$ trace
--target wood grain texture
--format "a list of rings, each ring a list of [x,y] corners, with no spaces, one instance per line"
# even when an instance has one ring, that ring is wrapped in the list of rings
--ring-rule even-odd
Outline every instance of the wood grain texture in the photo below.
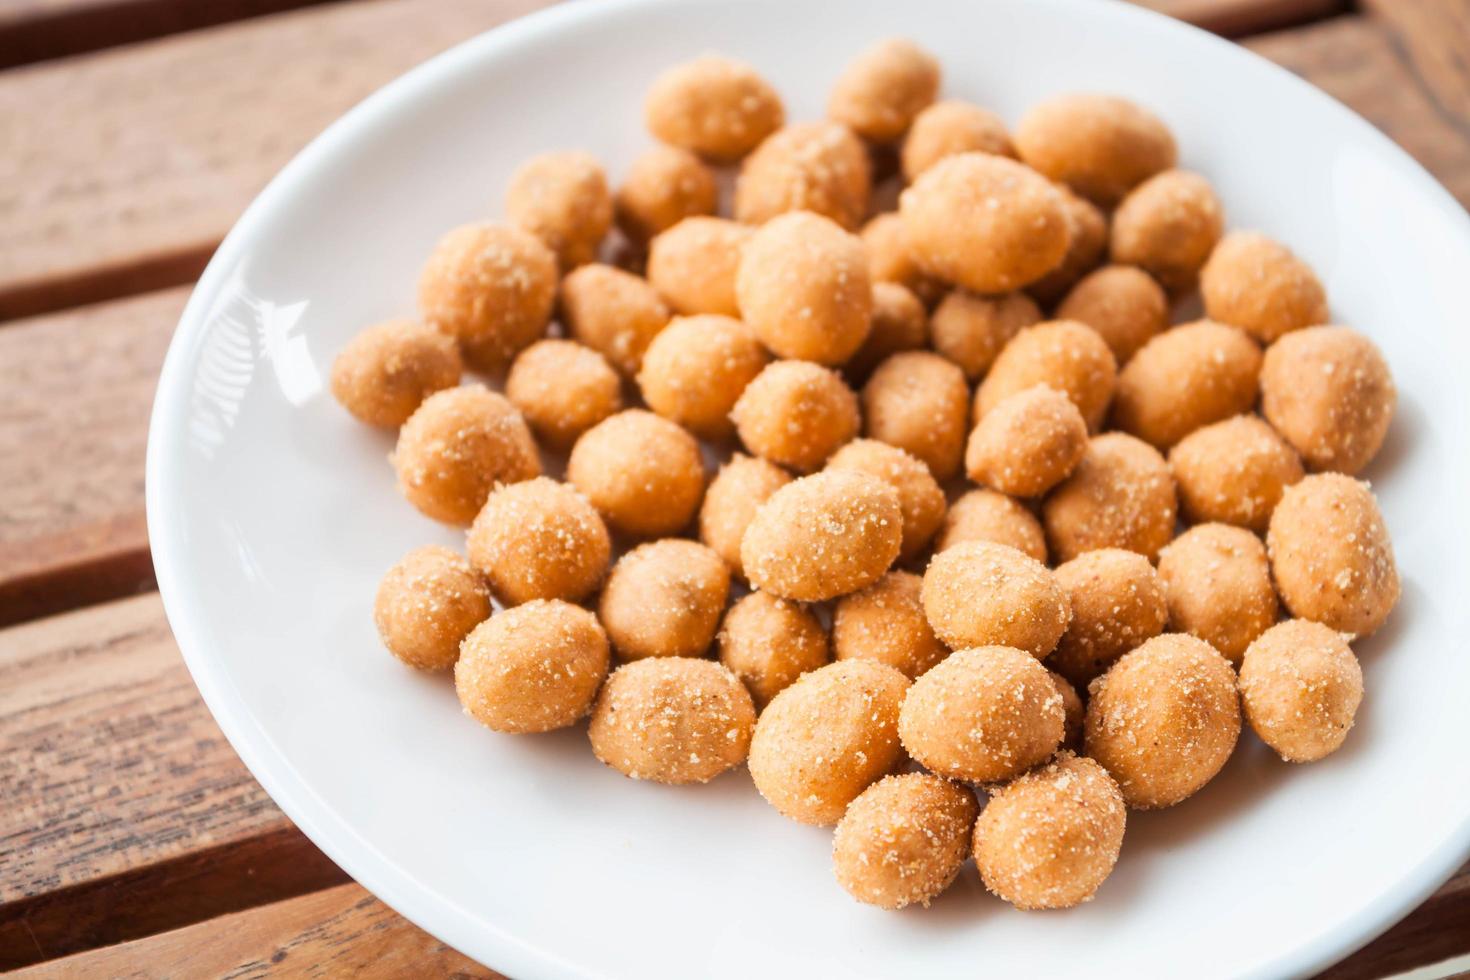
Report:
[[[0,68],[81,53],[308,5],[320,0],[3,0],[0,4]]]
[[[1461,201],[1470,206],[1470,117],[1446,114],[1417,77],[1418,69],[1383,21],[1373,17],[1340,17],[1300,28],[1248,40],[1246,46],[1309,80],[1365,117],[1416,158]],[[1470,100],[1470,76],[1466,76],[1461,92]]]
[[[1351,7],[1351,0],[1132,0],[1139,4],[1188,22],[1222,36],[1237,38],[1256,33],[1291,27],[1345,12]]]
[[[140,936],[341,882],[346,877],[297,832],[245,770],[210,717],[174,645],[156,593],[0,631],[0,855],[0,970]]]
[[[153,587],[143,507],[145,442],[149,410],[163,356],[189,291],[178,289],[12,323],[0,330],[0,454],[0,626]]]
[[[265,17],[64,61],[31,66],[0,75],[0,224],[0,318],[14,318],[192,280],[245,205],[294,153],[348,107],[413,65],[458,41],[543,5],[546,0],[459,0],[427,9],[413,0],[362,0]]]
[[[1462,0],[1363,0],[1364,9],[1376,21],[1385,27],[1414,79],[1447,122],[1463,131],[1470,131],[1470,4]]]
[[[44,964],[15,974],[16,980],[46,980],[50,978],[107,977],[128,980],[156,977],[218,977],[241,978],[323,977],[396,978],[400,977],[501,978],[413,926],[356,884],[348,884],[121,945]]]

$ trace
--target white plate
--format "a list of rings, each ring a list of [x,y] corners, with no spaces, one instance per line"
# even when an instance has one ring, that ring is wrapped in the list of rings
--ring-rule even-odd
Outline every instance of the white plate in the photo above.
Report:
[[[1314,971],[1362,944],[1426,897],[1470,852],[1470,768],[1464,761],[1470,543],[1466,535],[1467,308],[1470,226],[1458,205],[1390,141],[1313,88],[1233,45],[1129,6],[1080,0],[638,2],[563,5],[473,40],[403,77],[348,114],[293,161],[250,208],[209,265],[181,321],[162,375],[149,438],[148,517],[158,577],[172,627],[202,693],[234,747],[287,814],[341,866],[408,918],[473,957],[517,977],[1084,975],[1280,975]],[[943,59],[946,93],[992,106],[1013,122],[1026,105],[1063,89],[1111,90],[1153,105],[1175,129],[1187,164],[1214,180],[1233,226],[1260,228],[1289,242],[1323,274],[1336,317],[1374,336],[1389,358],[1402,395],[1388,445],[1372,469],[1404,573],[1404,600],[1382,633],[1360,646],[1368,695],[1346,748],[1320,764],[1292,768],[1247,735],[1223,776],[1178,809],[1131,816],[1120,867],[1092,904],[1064,913],[1022,914],[985,895],[972,868],[932,909],[891,914],[854,904],[831,879],[828,832],[784,821],[758,797],[743,769],[700,789],[632,783],[594,761],[581,728],[537,738],[493,736],[463,717],[446,679],[414,675],[381,650],[369,618],[377,578],[408,548],[461,537],[417,515],[397,494],[385,458],[391,440],[353,423],[324,390],[330,359],[364,323],[412,311],[417,267],[445,228],[497,211],[509,171],[528,155],[551,148],[587,147],[618,173],[645,144],[640,99],[656,70],[710,48],[750,60],[779,85],[795,119],[816,117],[839,66],[876,37],[909,34]]]

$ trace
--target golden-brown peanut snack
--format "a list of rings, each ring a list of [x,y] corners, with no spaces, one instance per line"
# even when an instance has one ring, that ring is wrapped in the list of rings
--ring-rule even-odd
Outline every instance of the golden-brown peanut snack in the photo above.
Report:
[[[605,764],[631,778],[670,784],[704,783],[746,760],[756,719],[754,706],[746,689],[730,671],[718,663],[695,658],[675,657],[646,659],[622,665],[608,678],[595,702],[588,731],[594,755]]]
[[[503,367],[516,353],[544,334],[556,296],[558,271],[555,254],[533,234],[515,227],[483,223],[457,227],[441,238],[425,263],[418,282],[419,309],[424,322],[458,338],[473,364],[491,370]]]
[[[759,718],[751,744],[749,766],[753,781],[764,798],[786,817],[805,824],[830,825],[839,821],[849,804],[871,784],[893,770],[902,755],[898,733],[899,712],[910,683],[898,670],[875,662],[858,660],[834,663],[808,673],[776,695]]]
[[[1124,433],[1113,432],[1092,438],[1084,457],[1070,477],[1051,492],[1042,505],[1043,522],[1052,556],[1059,561],[1067,561],[1084,552],[1108,546],[1139,552],[1152,561],[1173,536],[1177,510],[1176,493],[1167,462],[1151,445]]]
[[[1025,775],[993,794],[975,828],[974,851],[978,870],[988,890],[1020,909],[1050,909],[1071,907],[1090,900],[1115,867],[1124,836],[1126,809],[1120,790],[1108,772],[1091,759],[1064,752],[1046,767]]]
[[[809,211],[829,218],[847,230],[856,230],[866,215],[871,191],[871,167],[866,148],[852,131],[839,123],[827,121],[791,124],[767,137],[743,162],[735,187],[734,215],[742,223],[758,225],[789,211]]]
[[[1371,340],[1345,327],[1313,327],[1286,334],[1267,350],[1260,376],[1263,415],[1300,454],[1309,469],[1356,474],[1370,462],[1381,448],[1396,407],[1396,389],[1383,355]]]
[[[1048,671],[1029,653],[1005,646],[985,646],[957,651],[915,681],[903,703],[898,728],[904,749],[917,761],[935,773],[974,782],[991,783],[1013,778],[1052,756],[1064,736],[1065,716],[1063,701]]]
[[[593,503],[613,530],[635,537],[656,537],[677,533],[689,524],[700,505],[706,481],[699,443],[679,426],[650,412],[633,409],[613,415],[582,435],[572,449],[567,466],[567,479]]]
[[[378,634],[389,651],[405,664],[423,670],[443,670],[453,666],[460,654],[461,640],[491,615],[490,593],[485,583],[462,556],[443,546],[425,546],[410,552],[385,573],[376,593],[373,614]]]
[[[445,523],[467,525],[476,517],[495,485],[529,479],[541,473],[537,447],[521,415],[507,399],[478,384],[442,390],[426,399],[403,426],[391,458],[402,494],[425,515]]]
[[[662,141],[690,151],[715,162],[734,162],[748,153],[784,123],[785,112],[779,94],[750,65],[711,52],[667,70],[655,80],[646,97],[644,108],[645,123],[652,134]]]
[[[1085,729],[1085,753],[1103,765],[1116,781],[1129,807],[1151,809],[1172,806],[1194,794],[1219,772],[1234,749],[1240,731],[1241,717],[1234,672],[1228,661],[1202,639],[1173,633],[1156,636],[1126,655],[1091,686]]]
[[[824,601],[861,589],[878,580],[896,559],[902,540],[902,513],[897,494],[887,483],[863,473],[846,470],[828,470],[797,480],[775,492],[759,509],[743,537],[741,552],[743,567],[752,585],[785,598],[809,602]]]
[[[1033,106],[1021,119],[1014,138],[1021,160],[1052,179],[1069,185],[1074,191],[1104,207],[1112,207],[1142,181],[1173,166],[1178,155],[1175,142],[1165,123],[1147,109],[1120,97],[1098,94],[1071,94],[1058,96]]]
[[[534,600],[488,618],[465,639],[454,673],[456,690],[466,713],[491,730],[510,733],[539,733],[570,726],[587,714],[609,667],[608,642],[595,618],[588,611],[560,600]]]
[[[497,597],[511,606],[535,599],[559,599],[576,603],[589,596],[601,583],[611,558],[611,540],[603,520],[584,496],[572,487],[545,477],[500,486],[492,492],[468,533],[468,552],[472,565],[485,576]]]
[[[354,337],[333,361],[330,379],[331,394],[355,417],[366,424],[393,429],[403,424],[431,393],[458,385],[462,368],[460,355],[454,338],[432,327],[409,320],[392,320],[369,327]]]
[[[927,169],[900,197],[900,212],[910,253],[922,270],[943,280],[979,293],[1001,293],[1030,285],[1061,263],[1069,247],[1070,231],[1062,197],[1052,184],[1016,161],[983,153],[965,153],[947,157]]]
[[[1341,474],[1311,474],[1287,490],[1271,517],[1267,539],[1273,579],[1284,605],[1296,617],[1318,621],[1338,631],[1359,636],[1369,635],[1381,626],[1398,601],[1401,587],[1392,544],[1378,504],[1367,484]]]
[[[883,777],[853,801],[838,824],[833,839],[833,863],[838,883],[857,900],[892,911],[916,903],[926,905],[953,882],[970,852],[970,840],[978,807],[972,791],[956,783],[924,772]]]

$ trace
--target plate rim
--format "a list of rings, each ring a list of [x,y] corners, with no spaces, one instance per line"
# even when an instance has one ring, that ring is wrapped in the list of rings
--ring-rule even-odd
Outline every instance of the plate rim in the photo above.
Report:
[[[644,8],[687,6],[688,2],[739,5],[741,0],[585,0],[542,8],[457,43],[390,80],[333,121],[285,164],[242,212],[201,274],[175,328],[160,372],[148,428],[145,469],[145,509],[152,559],[165,615],[185,663],[211,715],[252,776],[307,838],[364,888],[425,932],[476,960],[491,951],[493,968],[516,976],[603,976],[572,964],[553,951],[531,945],[500,928],[473,921],[367,842],[295,772],[213,659],[196,614],[182,599],[187,548],[169,515],[176,512],[170,466],[176,457],[192,358],[207,334],[208,312],[276,200],[361,128],[372,128],[375,118],[434,89],[440,78],[469,63],[501,56],[572,26]],[[1246,975],[1262,977],[1312,975],[1358,951],[1407,916],[1470,859],[1470,816],[1468,812],[1433,852],[1355,914],[1276,959],[1262,963]],[[1306,96],[1319,112],[1330,113],[1388,155],[1443,212],[1445,220],[1470,251],[1470,214],[1424,166],[1361,115],[1315,85],[1249,49],[1161,13],[1120,0],[1028,0],[1063,10],[1156,25],[1213,44],[1249,71],[1264,71]]]

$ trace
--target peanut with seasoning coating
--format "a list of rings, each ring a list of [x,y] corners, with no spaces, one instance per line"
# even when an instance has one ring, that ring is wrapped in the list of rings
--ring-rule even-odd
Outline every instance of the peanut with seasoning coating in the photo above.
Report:
[[[1141,182],[1174,166],[1178,152],[1172,135],[1160,118],[1138,104],[1117,96],[1097,94],[1071,94],[1058,96],[1033,106],[1020,120],[1015,135],[1015,144],[1022,162],[1103,207],[1113,207]]]
[[[1064,733],[1061,745],[1062,749],[1081,751],[1085,714],[1085,706],[1076,690],[1068,680],[1053,669],[1047,672],[1062,699],[1064,714]]]
[[[1046,541],[1041,523],[1033,513],[1017,500],[996,491],[982,488],[968,491],[949,507],[936,549],[937,554],[965,541],[987,541],[1010,546],[1044,564],[1047,559]]]
[[[735,431],[729,415],[743,391],[771,359],[753,332],[744,322],[720,315],[706,314],[689,317],[677,317],[649,344],[637,380],[645,401],[654,412],[679,424],[703,439],[726,441]]]
[[[1241,415],[1200,428],[1177,443],[1169,453],[1169,464],[1178,489],[1181,511],[1190,523],[1219,522],[1237,525],[1263,534],[1273,511],[1286,489],[1303,478],[1304,472],[1299,456],[1265,421],[1254,415]]]
[[[1401,587],[1392,545],[1379,507],[1367,484],[1339,474],[1317,474],[1306,477],[1286,491],[1271,517],[1267,539],[1272,575],[1282,602],[1294,617],[1320,622],[1335,630],[1362,638],[1379,629],[1399,599]]]
[[[540,475],[541,469],[536,445],[521,415],[506,398],[478,384],[442,390],[427,398],[402,427],[391,458],[402,494],[423,514],[446,524],[470,525],[496,484],[519,482]]]
[[[867,212],[871,190],[871,166],[865,146],[847,127],[835,122],[808,122],[788,125],[769,136],[743,162],[735,185],[734,216],[742,223],[759,225],[785,212],[808,211],[827,217],[848,230],[857,230]]]
[[[969,391],[962,370],[941,356],[926,350],[897,353],[881,363],[869,378],[862,391],[864,433],[867,437],[899,447],[927,464],[937,481],[946,482],[960,470],[967,434]]]
[[[1219,772],[1233,751],[1240,731],[1241,715],[1234,674],[1228,661],[1204,641],[1191,636],[1169,633],[1154,637],[1120,659],[1109,671],[1091,685],[1085,728],[1085,753],[1102,765],[1116,781],[1127,804],[1136,809],[1156,809],[1175,805],[1197,792]]]
[[[1058,184],[1057,188],[1062,200],[1070,232],[1068,248],[1060,264],[1027,288],[1029,293],[1041,303],[1053,305],[1083,276],[1097,268],[1104,258],[1108,247],[1109,231],[1107,217],[1096,205],[1069,190],[1066,185]]]
[[[538,599],[497,614],[480,625],[465,639],[454,673],[455,687],[465,713],[491,730],[508,733],[540,733],[570,726],[588,713],[610,666],[607,638],[590,612],[564,601]]]
[[[1083,277],[1066,295],[1056,309],[1057,318],[1077,321],[1092,327],[1107,342],[1119,366],[1125,366],[1139,349],[1168,327],[1169,309],[1168,299],[1162,287],[1140,268],[1123,265],[1107,265]]]
[[[903,530],[899,561],[916,557],[930,542],[943,522],[946,506],[944,493],[926,465],[911,455],[896,447],[870,439],[860,439],[849,443],[833,455],[827,463],[827,469],[844,469],[865,473],[886,482],[898,495],[902,516]]]
[[[1298,619],[1277,624],[1257,638],[1246,651],[1240,669],[1239,684],[1245,718],[1253,730],[1287,762],[1310,762],[1323,758],[1339,748],[1352,727],[1363,693],[1362,669],[1343,635],[1319,623]]]
[[[1111,420],[1116,427],[1165,450],[1196,429],[1251,410],[1257,398],[1262,355],[1254,341],[1240,329],[1206,320],[1169,329],[1146,343],[1119,373]]]
[[[1093,329],[1075,321],[1051,320],[1023,329],[1003,348],[975,394],[974,415],[977,422],[996,405],[1010,396],[1043,383],[1068,395],[1080,411],[1091,433],[1100,428],[1114,394],[1117,376],[1116,363],[1108,346]]]
[[[984,646],[955,652],[915,681],[902,705],[897,728],[904,748],[915,760],[937,774],[973,782],[990,783],[1011,779],[1051,757],[1063,739],[1065,723],[1063,701],[1047,670],[1028,652],[1005,646]]]
[[[421,670],[446,670],[459,658],[461,640],[492,614],[488,587],[463,557],[443,546],[425,546],[408,553],[383,576],[376,594],[373,613],[375,626],[385,647],[403,663]]]
[[[936,637],[925,615],[921,599],[922,579],[916,574],[893,570],[865,589],[847,595],[838,600],[833,615],[832,642],[836,660],[873,660],[898,669],[911,679],[917,678],[949,655],[949,650]]]
[[[866,379],[879,364],[895,353],[926,348],[929,338],[929,317],[924,305],[911,291],[897,283],[879,281],[872,284],[872,314],[868,334],[862,345],[844,365],[843,370],[848,377],[860,381]]]
[[[1173,535],[1176,518],[1176,492],[1167,463],[1155,448],[1128,434],[1113,432],[1092,438],[1081,462],[1066,481],[1056,487],[1043,503],[1043,522],[1051,554],[1059,561],[1067,561],[1086,551],[1111,547],[1135,551],[1152,560]]]
[[[745,684],[759,712],[780,692],[806,673],[830,662],[828,636],[821,623],[812,612],[800,604],[779,598],[769,593],[757,591],[746,595],[729,608],[717,637],[718,659]]]
[[[803,473],[819,468],[833,452],[856,436],[861,425],[857,397],[835,372],[814,363],[788,360],[770,363],[745,388],[730,413],[742,444],[757,456]]]
[[[1114,212],[1111,226],[1110,253],[1112,262],[1139,266],[1171,293],[1178,294],[1195,288],[1200,270],[1223,233],[1223,209],[1208,182],[1198,174],[1181,170],[1170,170],[1149,179],[1133,190]]]
[[[898,730],[899,711],[910,685],[906,676],[891,667],[869,661],[843,661],[806,673],[774,697],[758,720],[750,747],[749,770],[757,789],[782,815],[801,823],[822,826],[837,823],[847,808],[868,786],[893,770],[901,758]]]
[[[1073,614],[1067,630],[1046,663],[1071,683],[1084,688],[1127,652],[1163,632],[1169,618],[1165,588],[1149,559],[1138,553],[1116,548],[1103,548],[1082,553],[1058,566],[1052,574],[1066,593]]]
[[[736,453],[719,470],[707,489],[699,514],[699,539],[717,553],[737,577],[745,577],[740,555],[741,543],[747,528],[761,505],[773,494],[792,480],[791,475],[779,467],[762,459]]]
[[[690,152],[673,146],[657,146],[647,150],[634,160],[614,198],[615,221],[630,241],[642,245],[687,217],[715,214],[718,201],[718,188],[714,172]]]
[[[990,542],[971,541],[954,546],[934,556],[923,576],[922,598],[925,614],[938,637],[953,649],[984,646],[1005,646],[1023,650],[1040,660],[1052,651],[1067,628],[1071,615],[1067,594],[1044,565],[1014,548]]]
[[[984,108],[957,100],[946,100],[929,106],[917,115],[911,125],[901,151],[901,168],[905,180],[912,183],[925,171],[941,160],[962,153],[976,152],[1012,158],[1017,155],[1004,122],[998,115]]]
[[[747,529],[741,544],[742,565],[752,585],[788,599],[811,602],[828,600],[863,588],[878,580],[898,556],[902,537],[902,513],[897,494],[888,484],[869,475],[848,470],[829,470],[796,480],[777,491],[762,505]]]
[[[509,220],[542,240],[556,255],[561,269],[565,271],[592,261],[612,224],[613,204],[605,174],[600,163],[588,153],[580,151],[543,153],[521,165],[510,178],[505,204]]]
[[[469,563],[490,582],[491,591],[509,606],[537,599],[564,599],[568,602],[580,602],[598,588],[613,554],[607,527],[587,499],[565,484],[544,476],[496,487],[469,529]]]
[[[652,134],[662,141],[718,163],[734,162],[747,154],[784,123],[785,113],[779,94],[750,65],[711,52],[669,69],[657,78],[648,92],[644,107],[645,123]]]
[[[909,773],[884,777],[853,801],[837,825],[833,840],[833,864],[838,883],[856,900],[894,911],[915,903],[926,906],[955,880],[970,852],[970,839],[978,808],[973,792],[951,781],[926,773]]]
[[[536,342],[518,354],[506,378],[505,393],[543,443],[552,449],[565,450],[585,431],[622,408],[621,379],[598,351],[572,341],[549,339]]]
[[[619,666],[607,680],[594,705],[588,732],[594,754],[604,764],[631,778],[675,785],[707,782],[746,760],[756,720],[754,706],[743,684],[727,669],[718,663],[694,658],[676,657],[641,660]]]
[[[1297,330],[1282,337],[1267,350],[1260,375],[1263,415],[1298,452],[1309,469],[1316,471],[1330,470],[1354,475],[1367,466],[1381,448],[1396,407],[1396,389],[1385,360],[1373,341],[1348,328],[1323,326]]]
[[[1126,807],[1118,786],[1104,768],[1091,759],[1064,752],[1044,768],[1025,775],[993,794],[975,827],[973,846],[977,868],[987,889],[1019,909],[1030,910],[1068,908],[1090,900],[1111,873],[1119,855],[1125,831]]]
[[[933,56],[906,38],[890,38],[878,42],[862,52],[844,69],[834,85],[828,104],[828,117],[848,126],[860,137],[880,144],[894,142],[904,135],[917,115],[934,101],[940,82],[940,66]]]
[[[613,567],[598,602],[598,616],[620,660],[629,661],[651,657],[700,657],[709,651],[729,594],[729,570],[710,548],[690,540],[669,538],[640,545],[622,556]]]
[[[837,366],[847,361],[861,346],[869,333],[873,298],[862,241],[825,217],[805,211],[793,211],[774,218],[756,231],[745,246],[737,275],[736,291],[742,319],[748,323],[762,343],[780,357]]]
[[[1200,524],[1183,533],[1159,553],[1158,574],[1167,598],[1171,631],[1199,636],[1237,666],[1248,644],[1276,622],[1279,610],[1276,593],[1271,581],[1266,549],[1259,538],[1249,530],[1224,524]]]
[[[557,263],[555,254],[533,235],[518,228],[492,224],[470,224],[453,229],[440,240],[423,267],[418,283],[418,302],[423,321],[461,340],[472,362],[491,371],[503,366],[519,351],[543,335],[549,321],[557,289]]]
[[[572,449],[567,466],[567,480],[589,499],[613,530],[635,537],[657,537],[676,533],[688,525],[700,505],[705,483],[702,455],[697,441],[676,424],[644,410],[626,410],[606,419],[582,435]]]
[[[966,471],[972,480],[1017,497],[1033,497],[1044,493],[1069,475],[1087,451],[1088,431],[1083,417],[1068,396],[1043,384],[1008,396],[986,413],[969,437],[966,455]]]
[[[460,354],[453,338],[433,328],[410,320],[392,320],[372,326],[355,336],[333,361],[329,385],[336,400],[357,419],[370,425],[386,428],[400,427],[430,394],[459,384],[462,368]]]
[[[1262,344],[1270,344],[1292,330],[1328,323],[1328,308],[1325,292],[1313,269],[1283,245],[1257,232],[1237,231],[1226,235],[1215,247],[1200,274],[1200,289],[1208,318],[1240,327]]]
[[[943,280],[978,293],[1002,293],[1029,285],[1057,266],[1067,253],[1070,232],[1062,197],[1048,181],[1016,161],[981,153],[965,153],[945,158],[928,169],[901,194],[899,208],[910,253],[921,269]]]
[[[671,319],[668,307],[649,283],[626,271],[607,265],[587,264],[571,272],[563,279],[560,289],[561,318],[573,339],[599,353],[624,376],[634,376],[640,368],[645,349]]]
[[[927,306],[932,305],[945,290],[944,284],[923,272],[913,260],[908,249],[901,216],[895,212],[885,212],[874,217],[863,226],[860,234],[868,260],[870,278],[874,283],[891,282],[907,288]]]
[[[706,313],[739,317],[736,283],[743,247],[753,232],[749,227],[717,217],[693,217],[685,219],[654,238],[651,244],[647,267],[648,281],[676,312],[686,315]]]
[[[510,606],[538,599],[559,599],[576,603],[591,594],[601,583],[611,558],[611,540],[605,525],[591,504],[576,489],[543,476],[499,487],[490,496],[471,527],[468,538],[468,553],[472,565],[487,579],[494,594]]]
[[[1041,322],[1043,317],[1040,309],[1027,293],[1016,292],[995,296],[981,296],[958,289],[949,292],[934,310],[931,322],[931,333],[935,351],[959,366],[970,381],[979,380],[989,371],[1000,351],[1023,329]]]

